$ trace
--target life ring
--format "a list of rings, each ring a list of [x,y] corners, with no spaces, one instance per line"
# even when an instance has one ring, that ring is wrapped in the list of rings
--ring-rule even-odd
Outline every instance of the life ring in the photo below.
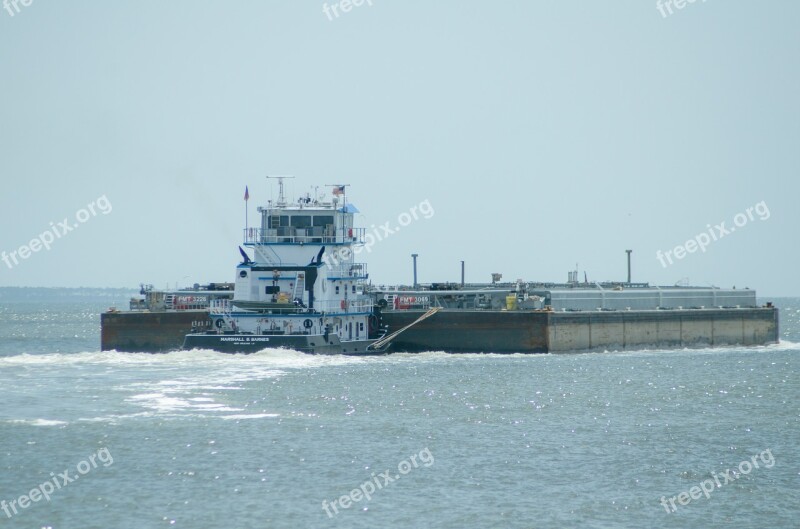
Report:
[[[348,231],[348,237],[353,237],[353,230],[351,227]]]
[[[311,319],[306,319],[305,321],[304,319],[303,325],[306,329],[310,329],[313,325],[313,323]]]
[[[347,308],[347,301],[343,299],[340,304],[341,309],[343,309],[343,310]]]

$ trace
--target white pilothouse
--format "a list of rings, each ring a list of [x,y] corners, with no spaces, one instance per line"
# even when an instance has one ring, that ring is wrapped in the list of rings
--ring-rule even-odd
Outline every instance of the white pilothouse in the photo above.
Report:
[[[237,266],[233,299],[213,300],[209,306],[212,330],[186,335],[184,348],[207,348],[227,352],[249,352],[271,347],[285,347],[306,352],[360,354],[380,352],[370,337],[378,332],[372,298],[364,292],[368,276],[366,263],[355,263],[355,256],[364,241],[364,228],[354,228],[353,221],[357,208],[347,202],[345,186],[334,186],[329,196],[305,196],[292,203],[285,201],[283,178],[278,178],[279,198],[258,209],[260,216],[260,227],[245,227],[243,245],[253,250],[253,259],[240,247],[243,261]]]

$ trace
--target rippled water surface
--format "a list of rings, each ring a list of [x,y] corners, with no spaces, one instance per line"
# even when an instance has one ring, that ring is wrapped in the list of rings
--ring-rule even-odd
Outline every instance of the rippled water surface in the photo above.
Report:
[[[740,527],[796,527],[800,518],[800,398],[800,299],[780,299],[782,344],[767,347],[558,355],[453,355],[442,352],[363,358],[309,355],[274,349],[247,356],[195,351],[156,355],[99,352],[99,314],[108,303],[87,301],[52,304],[21,302],[0,304],[0,501],[0,527],[101,528],[204,527]],[[689,491],[705,482],[715,483],[707,496],[691,497]],[[20,496],[39,497],[44,489],[51,500],[41,497],[21,507]]]

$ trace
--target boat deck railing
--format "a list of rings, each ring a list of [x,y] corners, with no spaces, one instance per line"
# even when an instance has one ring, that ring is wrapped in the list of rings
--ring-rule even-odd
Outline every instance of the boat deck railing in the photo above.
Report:
[[[358,228],[340,229],[335,231],[327,230],[319,227],[305,228],[286,227],[274,229],[248,228],[243,229],[243,241],[244,245],[267,244],[363,244],[366,231],[365,228]]]
[[[232,308],[231,299],[216,299],[210,301],[209,308],[208,306],[210,315],[222,315],[220,316],[230,315]]]
[[[328,267],[328,280],[347,279],[368,279],[367,263],[348,263],[346,264],[335,264]]]
[[[313,310],[317,312],[333,313],[358,312],[362,313],[371,312],[373,308],[373,301],[370,297],[360,296],[343,300],[335,300],[315,301]],[[234,309],[235,302],[228,299],[212,300],[208,308],[210,315],[223,316],[230,316]],[[286,309],[295,308],[293,305],[287,304]],[[301,308],[296,310],[302,312]]]
[[[314,309],[321,312],[332,313],[357,312],[362,313],[371,312],[373,309],[373,302],[371,298],[364,298],[360,297],[344,300],[336,300],[314,301]]]

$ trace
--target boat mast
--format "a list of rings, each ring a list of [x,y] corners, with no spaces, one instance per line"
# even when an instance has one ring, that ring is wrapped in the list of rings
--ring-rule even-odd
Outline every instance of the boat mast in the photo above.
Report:
[[[292,179],[296,177],[289,175],[267,175],[266,178],[269,179],[277,179],[279,186],[279,196],[278,201],[276,205],[279,207],[285,207],[286,205],[285,197],[284,192],[284,179]]]

